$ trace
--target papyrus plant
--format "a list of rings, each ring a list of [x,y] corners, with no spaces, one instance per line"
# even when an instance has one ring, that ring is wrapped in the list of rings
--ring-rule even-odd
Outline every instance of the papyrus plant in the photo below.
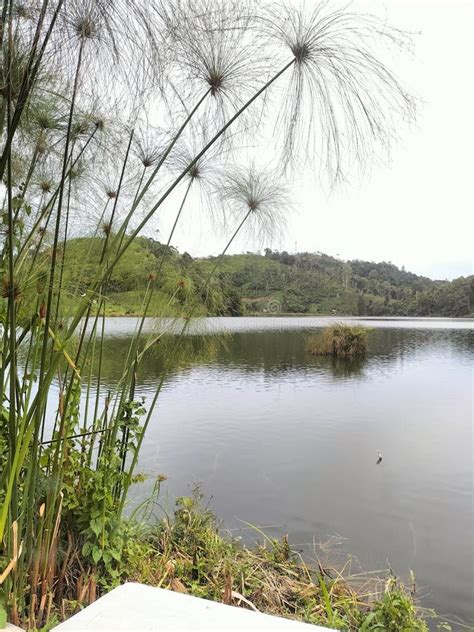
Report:
[[[334,183],[388,150],[402,121],[413,117],[413,101],[379,56],[382,44],[405,45],[405,36],[371,16],[354,14],[317,2],[310,11],[291,5],[211,0],[4,0],[1,10],[0,53],[0,176],[2,184],[0,400],[0,579],[2,599],[11,620],[38,627],[67,599],[82,602],[95,598],[97,582],[116,581],[120,575],[121,518],[128,492],[135,479],[139,449],[166,376],[175,361],[188,322],[196,312],[197,300],[184,279],[163,291],[162,278],[174,233],[183,221],[197,185],[202,186],[201,209],[208,203],[223,216],[228,238],[221,257],[242,230],[273,232],[291,204],[283,173],[305,169]],[[159,223],[165,204],[176,210],[157,268],[149,276],[138,325],[114,389],[103,392],[102,375],[107,297],[115,270],[140,234]],[[147,411],[136,397],[136,379],[141,361],[166,332],[144,336],[144,317],[179,313],[182,318],[173,329],[172,344],[163,345],[163,373]],[[85,248],[81,265],[72,275],[68,263],[68,237],[94,234],[100,252]],[[257,158],[262,149],[278,172],[277,177],[259,169]],[[200,289],[201,297],[210,289],[219,261],[218,257]],[[160,285],[161,313],[150,313],[151,300]],[[83,275],[93,265],[93,277]]]

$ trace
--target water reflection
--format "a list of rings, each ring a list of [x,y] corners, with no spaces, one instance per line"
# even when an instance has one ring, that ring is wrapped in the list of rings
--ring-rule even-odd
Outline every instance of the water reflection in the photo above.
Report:
[[[350,378],[355,379],[356,377],[360,378],[364,378],[364,370],[366,367],[368,362],[367,358],[323,358],[329,361],[332,373],[335,378],[345,379]]]
[[[162,337],[152,336],[143,336],[139,348],[139,353],[146,348],[140,363],[138,373],[138,382],[147,385],[157,385],[165,372],[170,380],[176,374],[191,366],[208,362],[215,360],[220,350],[226,349],[227,336],[223,334],[215,336],[185,336],[177,346],[176,336],[166,335]],[[106,335],[103,346],[101,374],[104,388],[112,388],[119,380],[126,365],[133,339],[131,335]],[[92,369],[93,376],[97,376],[99,361],[97,353]]]
[[[473,346],[472,332],[464,330],[409,329],[373,328],[369,336],[369,352],[367,358],[337,358],[313,356],[306,351],[309,331],[273,330],[242,332],[213,335],[189,335],[183,338],[173,362],[167,381],[172,381],[185,369],[197,365],[218,365],[222,371],[239,369],[245,373],[260,372],[271,374],[291,372],[303,373],[314,372],[336,379],[360,379],[389,370],[391,366],[401,364],[407,359],[423,353],[457,355],[459,361],[469,362],[469,351]],[[145,354],[139,370],[139,381],[146,390],[153,388],[160,380],[175,350],[175,336],[165,336]],[[119,335],[110,334],[105,340],[102,373],[104,387],[111,388],[119,380],[132,340],[131,336],[122,331]],[[142,347],[151,338],[144,336]]]

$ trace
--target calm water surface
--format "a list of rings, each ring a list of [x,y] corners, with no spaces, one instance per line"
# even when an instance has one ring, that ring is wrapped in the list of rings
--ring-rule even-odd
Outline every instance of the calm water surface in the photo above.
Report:
[[[310,558],[317,543],[333,544],[331,555],[354,555],[354,571],[392,568],[395,573],[407,578],[410,568],[416,573],[418,588],[426,606],[473,624],[473,536],[472,321],[437,319],[396,319],[360,321],[372,327],[369,358],[364,362],[351,363],[312,357],[305,350],[307,335],[332,320],[329,318],[263,318],[207,319],[195,325],[197,332],[227,332],[221,344],[214,346],[203,360],[175,372],[166,385],[147,434],[140,462],[141,470],[153,475],[164,472],[167,476],[168,509],[176,496],[187,494],[198,481],[212,508],[228,528],[248,539],[257,539],[257,533],[243,529],[243,521],[265,526],[269,536],[289,534],[292,544]],[[110,319],[107,324],[113,355],[120,357],[135,322],[130,319]],[[158,361],[149,360],[141,379],[141,393],[150,396],[158,380]],[[378,449],[384,454],[382,464],[376,465]]]

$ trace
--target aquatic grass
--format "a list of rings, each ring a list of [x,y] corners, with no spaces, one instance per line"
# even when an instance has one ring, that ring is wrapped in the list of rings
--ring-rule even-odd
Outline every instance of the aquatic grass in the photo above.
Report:
[[[249,226],[253,234],[271,231],[288,206],[287,186],[254,166],[230,168],[238,156],[238,138],[263,129],[267,100],[278,95],[272,88],[287,77],[290,82],[304,79],[293,71],[303,63],[302,49],[278,40],[254,3],[226,3],[216,0],[144,3],[138,0],[41,0],[25,12],[12,0],[2,5],[0,80],[0,174],[3,197],[0,266],[2,281],[0,364],[0,568],[1,600],[12,622],[38,628],[63,607],[66,595],[83,604],[120,579],[123,568],[123,515],[129,488],[143,478],[135,471],[145,432],[167,376],[189,351],[183,343],[191,320],[211,303],[217,268],[234,240]],[[114,274],[125,264],[142,232],[153,227],[165,205],[183,187],[181,200],[155,270],[147,270],[148,279],[140,302],[142,312],[115,385],[108,384],[104,376],[107,363],[105,317],[109,308]],[[199,286],[190,275],[164,276],[175,230],[191,197],[191,185],[198,182],[209,169],[213,199],[225,200],[228,235],[224,248]],[[146,409],[136,387],[140,367],[150,352],[161,354],[163,368],[152,400]],[[179,318],[173,337],[159,333],[143,337],[144,320],[157,303],[161,314]],[[92,225],[99,247],[85,247],[78,261],[69,240],[73,232]],[[148,142],[145,122],[153,110],[163,114],[164,134],[159,133],[157,145]],[[386,76],[372,72],[372,92],[386,95]],[[213,153],[224,160],[224,173],[212,166]],[[324,29],[316,11],[312,24]],[[339,24],[351,34],[350,19]],[[337,47],[339,31],[332,33]],[[375,135],[384,138],[382,128]]]
[[[339,358],[360,358],[365,356],[367,352],[369,329],[361,326],[350,326],[342,323],[338,323],[326,328],[320,333],[314,335],[308,340],[307,347],[309,353],[313,355],[332,356]]]

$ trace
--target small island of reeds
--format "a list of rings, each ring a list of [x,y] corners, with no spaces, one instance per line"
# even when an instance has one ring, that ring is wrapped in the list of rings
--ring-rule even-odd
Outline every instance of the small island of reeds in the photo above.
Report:
[[[341,323],[337,323],[326,328],[321,332],[312,336],[308,341],[307,348],[309,353],[314,355],[340,357],[341,358],[350,358],[363,357],[367,354],[369,329],[362,326],[352,326]]]

